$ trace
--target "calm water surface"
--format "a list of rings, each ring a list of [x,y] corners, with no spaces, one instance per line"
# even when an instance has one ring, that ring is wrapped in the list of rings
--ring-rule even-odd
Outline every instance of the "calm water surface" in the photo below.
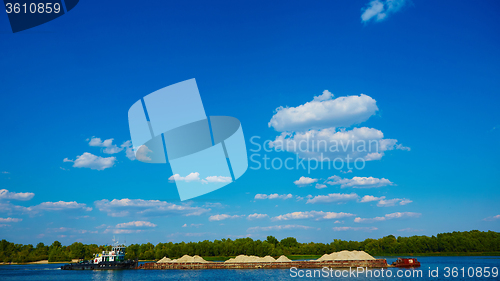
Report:
[[[296,274],[287,269],[265,269],[243,270],[133,270],[111,271],[64,271],[59,269],[60,265],[56,264],[40,265],[0,265],[0,280],[5,281],[16,280],[61,280],[103,280],[114,281],[145,280],[149,281],[158,280],[257,280],[261,281],[268,280],[326,280],[330,279],[359,280],[500,280],[500,271],[496,277],[492,277],[492,267],[500,268],[500,257],[416,257],[421,263],[422,277],[397,277],[398,270],[403,270],[399,273],[411,276],[415,273],[415,269],[404,269],[392,268],[384,270],[384,277],[368,277],[361,273],[358,277],[341,277],[329,276],[319,277],[318,272],[315,277],[291,277]],[[433,270],[438,269],[438,277],[429,277],[429,268]],[[450,276],[445,278],[445,267],[450,267]],[[490,277],[484,277],[485,267],[489,267]],[[452,277],[452,267],[456,267],[457,277]],[[480,267],[483,274],[479,279],[478,267]],[[388,263],[392,263],[396,258],[387,258]],[[393,277],[387,277],[387,270],[391,271]],[[464,268],[464,278],[460,268]],[[306,276],[307,271],[300,272]],[[474,277],[468,276],[474,273]]]

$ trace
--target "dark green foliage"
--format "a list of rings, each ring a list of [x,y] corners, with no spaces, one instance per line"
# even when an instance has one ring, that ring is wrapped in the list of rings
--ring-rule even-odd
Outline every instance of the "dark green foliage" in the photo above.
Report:
[[[261,256],[269,255],[273,256],[288,255],[319,255],[344,250],[363,250],[373,255],[413,254],[459,253],[500,252],[500,233],[491,231],[485,232],[475,230],[466,232],[443,233],[433,237],[424,236],[396,237],[391,235],[378,239],[366,239],[362,242],[334,239],[330,244],[318,243],[300,243],[293,237],[284,238],[280,241],[269,235],[265,241],[243,238],[234,240],[228,239],[210,241],[171,243],[158,243],[156,246],[150,243],[144,244],[132,244],[127,247],[126,259],[154,260],[164,257],[176,258],[186,255],[198,255],[207,257],[221,257],[236,256],[241,254]],[[94,244],[87,245],[77,242],[65,247],[58,241],[53,242],[51,246],[46,246],[42,243],[38,243],[36,247],[30,245],[15,244],[1,239],[0,244],[0,262],[13,262],[22,263],[48,259],[51,263],[58,261],[62,262],[74,259],[91,259],[94,253],[110,250],[111,246],[98,246]]]

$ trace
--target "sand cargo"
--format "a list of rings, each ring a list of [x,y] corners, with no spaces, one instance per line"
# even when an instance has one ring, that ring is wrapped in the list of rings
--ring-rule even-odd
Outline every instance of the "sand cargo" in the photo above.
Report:
[[[209,262],[198,256],[192,256],[186,255],[178,259],[172,260],[166,257],[155,263],[146,263],[139,266],[138,269],[235,269],[280,268],[289,268],[293,267],[300,268],[321,268],[325,267],[334,268],[364,267],[371,268],[384,268],[388,266],[386,259],[376,259],[370,255],[363,251],[342,251],[324,255],[317,260],[301,261],[293,261],[285,256],[281,256],[276,259],[270,256],[261,257],[241,255],[223,262]]]

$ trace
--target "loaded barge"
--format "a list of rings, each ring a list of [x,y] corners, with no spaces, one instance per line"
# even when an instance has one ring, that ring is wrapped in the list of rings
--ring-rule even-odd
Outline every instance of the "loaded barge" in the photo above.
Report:
[[[374,260],[346,260],[324,261],[302,261],[280,262],[254,262],[236,263],[218,262],[198,263],[194,262],[178,263],[158,263],[152,262],[139,265],[137,269],[155,270],[166,269],[214,269],[255,269],[266,268],[270,269],[289,268],[293,267],[300,268],[324,268],[322,267],[335,268],[364,267],[371,268],[384,268],[388,267],[387,261],[384,259],[376,259]]]

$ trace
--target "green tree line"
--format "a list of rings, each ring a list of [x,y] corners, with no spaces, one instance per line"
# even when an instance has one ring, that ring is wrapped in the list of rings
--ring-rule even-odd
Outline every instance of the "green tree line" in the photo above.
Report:
[[[261,256],[269,255],[273,256],[288,255],[320,255],[345,250],[363,250],[372,255],[419,253],[437,253],[441,252],[452,253],[500,252],[500,233],[491,231],[485,232],[473,230],[466,232],[460,232],[444,233],[429,237],[425,236],[397,237],[391,235],[378,239],[366,239],[362,241],[348,241],[335,239],[330,243],[300,243],[293,237],[284,238],[280,241],[272,236],[268,236],[266,240],[254,240],[250,238],[232,239],[225,239],[210,241],[171,243],[159,243],[155,245],[150,243],[129,245],[126,250],[126,259],[152,260],[164,257],[177,258],[183,255],[218,256],[234,256],[242,254]],[[106,250],[110,250],[111,246],[91,244],[87,245],[77,242],[65,247],[60,242],[56,241],[49,246],[39,243],[34,248],[32,244],[25,245],[11,243],[5,240],[0,240],[0,261],[22,263],[49,259],[50,262],[63,261],[69,261],[73,259],[91,259],[93,254]]]

